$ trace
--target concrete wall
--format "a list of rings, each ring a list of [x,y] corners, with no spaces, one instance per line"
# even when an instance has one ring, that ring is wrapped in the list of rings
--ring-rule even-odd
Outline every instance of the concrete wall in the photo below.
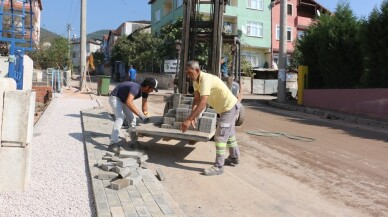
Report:
[[[359,115],[363,115],[375,118],[380,118],[388,120],[388,89],[336,89],[314,90],[310,90],[306,89],[308,90],[304,90],[304,105],[314,107],[327,109],[339,111]]]
[[[31,90],[32,86],[33,75],[34,71],[33,61],[29,56],[25,55],[24,54],[23,63],[23,69],[24,67],[23,76],[23,90]]]
[[[158,88],[163,89],[173,89],[174,87],[173,80],[174,82],[174,76],[162,74],[152,73],[138,73],[136,79],[137,82],[141,83],[144,79],[148,77],[152,77],[158,80]]]
[[[5,77],[7,77],[9,68],[8,57],[0,56],[0,78]]]

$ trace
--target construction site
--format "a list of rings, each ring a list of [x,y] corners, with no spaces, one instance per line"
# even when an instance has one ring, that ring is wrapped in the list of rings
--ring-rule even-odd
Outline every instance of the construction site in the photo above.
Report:
[[[174,42],[178,52],[174,77],[139,73],[136,81],[113,81],[109,75],[90,76],[88,67],[94,67],[92,57],[86,58],[86,38],[80,38],[80,73],[71,75],[70,71],[52,68],[37,72],[28,54],[39,42],[40,13],[44,5],[40,0],[0,0],[0,11],[2,24],[0,42],[7,45],[9,54],[0,56],[0,79],[0,217],[22,216],[79,217],[159,217],[163,216],[190,217],[251,217],[370,216],[388,216],[388,119],[364,116],[302,104],[304,86],[304,78],[296,80],[298,88],[294,101],[284,73],[279,72],[279,93],[284,87],[284,96],[290,101],[282,102],[277,95],[255,94],[244,89],[254,85],[253,77],[249,82],[242,76],[242,58],[243,42],[238,34],[226,34],[223,24],[228,5],[237,1],[216,0],[208,1],[182,1],[183,18],[182,37]],[[209,88],[210,94],[202,95],[201,78],[193,75],[199,47],[207,44],[208,60],[197,72],[218,80],[228,98],[215,99],[215,106],[211,106],[216,87]],[[237,109],[227,126],[221,120],[229,110],[220,112],[217,103],[230,100]],[[223,76],[221,60],[225,51],[230,54],[229,71]],[[224,146],[220,146],[220,139],[230,127],[231,133]],[[206,9],[208,18],[204,19],[199,15],[201,7]],[[305,67],[299,67],[298,75],[302,77],[307,73]],[[204,97],[209,102],[196,114]],[[270,74],[274,69],[260,70],[256,73]],[[124,100],[119,89],[126,84]],[[237,145],[239,149],[237,156],[230,158]],[[136,84],[136,95],[131,92]],[[217,164],[222,154],[222,165]],[[114,140],[115,130],[119,140]]]

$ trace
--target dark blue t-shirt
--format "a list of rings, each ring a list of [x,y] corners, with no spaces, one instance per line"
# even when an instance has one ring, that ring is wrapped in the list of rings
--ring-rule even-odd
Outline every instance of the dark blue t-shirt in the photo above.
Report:
[[[145,98],[149,97],[147,93],[142,93],[141,90],[141,85],[135,82],[126,81],[126,82],[119,83],[116,87],[111,93],[112,96],[114,96],[118,97],[121,101],[121,102],[125,103],[130,93],[131,94],[134,96],[134,99],[137,99],[141,97]]]

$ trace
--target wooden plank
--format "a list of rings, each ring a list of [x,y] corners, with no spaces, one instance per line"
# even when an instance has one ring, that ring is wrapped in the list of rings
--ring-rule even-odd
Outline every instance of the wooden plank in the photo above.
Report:
[[[200,141],[205,142],[209,140],[214,136],[215,132],[209,133],[210,134],[197,131],[188,131],[184,133],[183,134],[180,130],[174,129],[167,129],[158,127],[151,123],[150,124],[146,124],[136,127],[133,131],[139,134],[141,134],[147,136],[156,136],[164,138],[168,138],[180,140],[196,141]]]

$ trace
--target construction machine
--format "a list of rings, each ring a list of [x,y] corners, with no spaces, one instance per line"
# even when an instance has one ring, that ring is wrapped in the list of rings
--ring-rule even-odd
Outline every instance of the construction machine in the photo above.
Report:
[[[165,99],[166,103],[164,113],[164,117],[168,114],[170,110],[174,110],[177,105],[175,96],[179,95],[179,97],[186,98],[190,98],[193,91],[192,82],[187,77],[184,69],[187,62],[191,60],[196,60],[198,56],[197,49],[199,44],[206,44],[208,56],[207,62],[204,70],[208,73],[221,77],[236,97],[239,97],[241,90],[240,84],[241,78],[241,70],[240,61],[241,57],[240,48],[241,44],[238,36],[226,32],[224,28],[224,15],[230,0],[184,0],[183,7],[183,22],[181,46],[181,50],[179,51],[178,62],[180,62],[179,72],[174,82],[177,88],[175,88],[175,94]],[[206,141],[212,138],[215,132],[215,128],[208,132],[190,131],[183,133],[177,128],[167,129],[158,127],[148,124],[133,129],[138,135],[153,136],[161,136],[167,139],[187,140],[193,142],[202,141]],[[230,51],[231,61],[231,68],[226,76],[221,76],[221,66],[220,62],[223,51],[226,47]],[[242,106],[238,119],[235,121],[238,126],[243,123],[245,111]],[[204,12],[201,8],[202,7],[209,11]],[[206,15],[202,18],[203,12]]]

